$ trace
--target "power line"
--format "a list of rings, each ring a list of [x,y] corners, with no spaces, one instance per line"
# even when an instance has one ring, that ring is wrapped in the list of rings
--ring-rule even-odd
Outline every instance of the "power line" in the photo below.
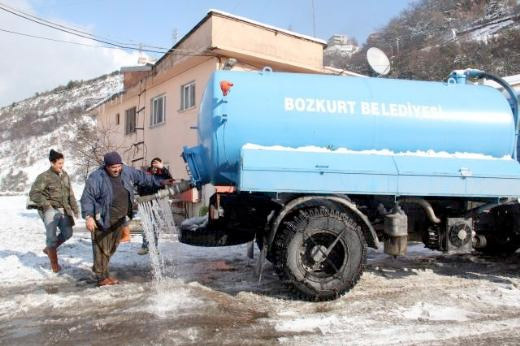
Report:
[[[54,22],[48,20],[9,6],[2,3],[0,3],[0,7],[3,7],[3,10],[6,10],[11,13],[18,16],[31,21],[36,21],[40,24],[44,25],[44,23],[53,26],[77,33],[83,35],[87,35],[91,37],[100,39],[110,41],[116,44],[128,46],[135,46],[144,47],[163,50],[168,50],[168,48],[161,47],[143,44],[137,43],[129,43],[119,42],[113,39],[97,35],[68,26],[67,26]]]
[[[2,32],[23,36],[33,38],[41,39],[55,42],[72,44],[77,45],[95,48],[121,49],[120,48],[109,46],[93,45],[85,44],[78,42],[69,41],[56,39],[40,36],[23,33],[0,28],[1,33]]]
[[[3,32],[11,34],[16,35],[32,38],[40,39],[54,42],[71,44],[76,45],[94,48],[121,49],[119,47],[99,45],[91,45],[78,42],[57,39],[41,36],[29,34],[11,30],[0,28],[0,32]],[[214,56],[213,54],[207,53],[208,54],[194,52],[187,50],[175,49],[170,52],[175,55],[188,56]]]
[[[15,12],[5,7],[0,2],[0,10],[10,13],[14,15],[35,23],[57,30],[73,35],[92,40],[98,42],[106,44],[123,49],[131,50],[135,50],[144,52],[164,54],[167,51],[161,50],[162,51],[152,49],[148,49],[133,47],[126,45],[115,43],[87,35],[82,34],[55,26],[46,23]]]

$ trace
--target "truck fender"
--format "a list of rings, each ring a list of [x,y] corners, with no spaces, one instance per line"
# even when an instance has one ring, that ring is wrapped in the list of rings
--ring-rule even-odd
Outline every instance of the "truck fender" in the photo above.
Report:
[[[376,249],[380,248],[380,243],[377,235],[373,227],[367,217],[358,209],[356,205],[345,197],[335,196],[323,196],[317,195],[315,196],[305,196],[296,198],[285,205],[280,211],[272,223],[270,233],[267,240],[268,248],[270,248],[278,231],[280,225],[285,217],[293,210],[305,203],[316,200],[324,200],[329,201],[346,209],[351,212],[356,216],[357,216],[361,224],[365,226],[363,229],[363,233],[367,242],[367,245]]]

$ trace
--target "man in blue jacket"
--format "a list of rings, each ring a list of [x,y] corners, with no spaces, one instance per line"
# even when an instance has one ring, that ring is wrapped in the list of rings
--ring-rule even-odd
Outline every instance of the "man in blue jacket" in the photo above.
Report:
[[[110,152],[104,155],[104,166],[91,173],[87,180],[81,199],[82,216],[86,221],[86,228],[91,232],[93,252],[93,270],[96,275],[99,286],[112,285],[119,283],[115,278],[109,276],[108,266],[110,258],[115,252],[119,243],[122,228],[132,216],[132,203],[134,195],[134,186],[160,187],[166,185],[171,184],[171,180],[161,180],[151,175],[147,175],[141,171],[123,164],[121,157],[117,152]]]

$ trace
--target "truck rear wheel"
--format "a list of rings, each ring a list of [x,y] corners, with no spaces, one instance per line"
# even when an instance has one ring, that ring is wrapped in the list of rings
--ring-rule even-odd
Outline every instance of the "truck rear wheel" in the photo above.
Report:
[[[309,300],[318,301],[335,299],[346,292],[356,284],[361,275],[366,262],[367,246],[360,226],[353,217],[345,213],[323,207],[314,207],[306,209],[299,210],[284,222],[273,245],[274,263],[276,271],[284,283],[296,294],[301,298]]]

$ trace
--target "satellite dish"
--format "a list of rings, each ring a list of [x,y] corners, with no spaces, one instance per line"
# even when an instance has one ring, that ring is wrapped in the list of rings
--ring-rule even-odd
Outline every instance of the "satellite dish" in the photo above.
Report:
[[[374,72],[380,75],[387,75],[390,71],[390,62],[386,54],[381,50],[375,47],[372,47],[367,50],[367,57],[368,63]]]

